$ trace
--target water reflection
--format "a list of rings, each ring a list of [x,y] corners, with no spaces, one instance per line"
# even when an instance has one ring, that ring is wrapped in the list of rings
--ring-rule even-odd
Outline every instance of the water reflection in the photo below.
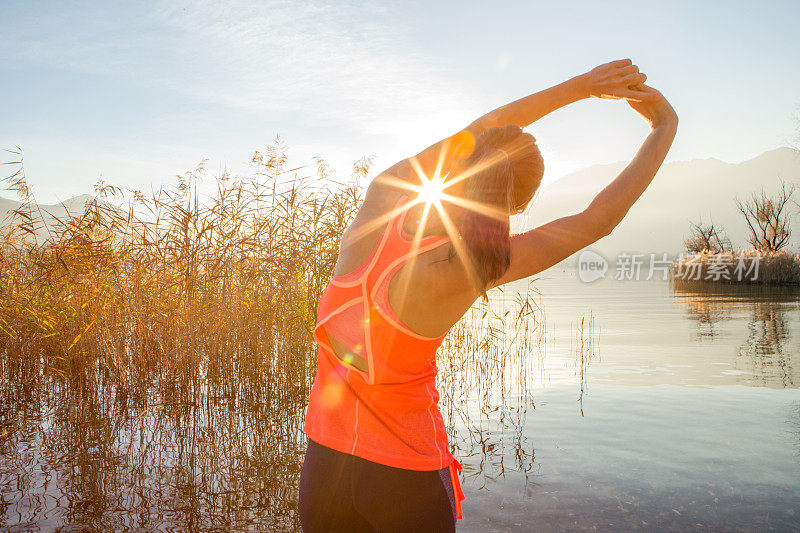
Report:
[[[705,284],[690,286],[677,284],[673,288],[675,297],[681,304],[690,318],[697,322],[697,334],[700,339],[705,338],[713,340],[731,333],[722,326],[726,322],[744,323],[746,329],[736,351],[737,355],[734,367],[747,382],[754,385],[782,388],[796,387],[800,378],[800,360],[796,343],[792,344],[792,321],[797,321],[798,305],[800,301],[800,287],[756,287],[716,284]]]
[[[297,484],[306,442],[302,427],[305,403],[313,375],[311,364],[305,373],[285,372],[268,357],[232,351],[223,357],[218,353],[164,381],[142,370],[133,387],[118,384],[100,367],[83,375],[81,380],[66,381],[31,356],[22,368],[1,357],[0,420],[0,522],[22,529],[55,529],[66,526],[77,529],[209,530],[298,530]],[[526,472],[534,468],[533,445],[524,432],[531,403],[530,378],[541,366],[535,354],[543,340],[541,310],[531,297],[478,306],[452,331],[441,350],[439,383],[441,407],[448,422],[453,448],[466,465],[465,477],[494,483],[509,471]]]
[[[769,295],[722,289],[722,293],[671,288],[665,284],[581,285],[567,278],[535,284],[542,296],[527,286],[476,308],[446,339],[439,361],[441,404],[454,452],[464,466],[464,486],[468,496],[462,531],[540,529],[569,530],[655,528],[679,530],[701,523],[721,531],[789,526],[800,492],[800,405],[798,398],[798,292],[781,290]],[[29,358],[23,368],[0,356],[0,523],[22,530],[85,529],[208,530],[297,530],[296,489],[306,439],[301,431],[304,406],[314,367],[287,375],[260,347],[251,354],[229,353],[221,347],[226,356],[209,357],[193,371],[148,381],[144,369],[136,387],[121,387],[100,368],[80,381],[67,382]]]
[[[246,377],[234,374],[222,382],[204,377],[175,383],[171,390],[150,390],[143,400],[99,381],[85,384],[49,382],[38,388],[34,395],[27,394],[15,383],[10,383],[0,391],[5,437],[0,440],[0,485],[3,493],[0,514],[3,523],[34,528],[53,529],[67,525],[80,529],[169,529],[184,530],[245,529],[254,525],[261,529],[291,529],[297,526],[295,486],[305,442],[300,431],[302,405],[292,397],[292,386],[265,386],[261,395],[250,396]],[[237,395],[230,395],[232,382],[238,382]]]

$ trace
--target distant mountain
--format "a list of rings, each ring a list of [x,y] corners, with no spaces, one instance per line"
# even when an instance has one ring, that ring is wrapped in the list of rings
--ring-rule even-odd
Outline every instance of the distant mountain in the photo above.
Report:
[[[33,210],[32,214],[38,225],[40,225],[39,210],[47,226],[53,226],[58,219],[62,219],[68,215],[81,215],[84,211],[87,203],[91,202],[93,199],[92,195],[84,194],[69,199],[61,203],[49,205],[40,204],[37,209],[36,205],[32,206]],[[17,210],[22,205],[20,202],[0,197],[0,226],[4,226],[8,224],[13,215],[13,211]],[[37,233],[39,236],[43,237],[47,235],[47,230],[43,227],[39,227]]]
[[[735,246],[749,247],[746,241],[747,229],[742,217],[735,207],[734,197],[745,198],[764,187],[768,191],[776,189],[780,179],[800,185],[800,151],[785,147],[766,152],[752,159],[736,164],[728,163],[712,158],[668,163],[662,166],[651,185],[612,234],[591,246],[610,259],[621,251],[636,253],[676,254],[683,251],[683,239],[688,234],[690,221],[713,222],[725,229]],[[542,189],[526,213],[512,219],[512,230],[518,232],[582,210],[588,205],[594,196],[626,166],[627,161],[591,166],[568,175]],[[69,213],[80,215],[93,196],[80,195],[58,204],[40,206],[48,225]],[[0,226],[7,222],[7,214],[20,206],[19,202],[0,197]],[[790,250],[800,250],[800,213],[793,217]],[[792,213],[798,213],[798,206],[791,205]],[[796,198],[800,202],[800,190]]]
[[[20,206],[20,203],[18,202],[0,197],[0,220],[4,218],[8,212],[12,211]]]
[[[800,151],[785,147],[766,152],[752,159],[737,164],[727,163],[714,158],[664,164],[649,187],[612,234],[590,247],[611,258],[621,251],[632,253],[663,253],[676,254],[684,250],[683,239],[689,233],[689,221],[713,222],[726,230],[734,246],[749,247],[746,241],[747,229],[743,218],[736,208],[734,197],[745,198],[764,187],[768,191],[775,190],[781,178],[787,182],[800,184]],[[560,217],[581,211],[627,165],[626,161],[609,164],[592,166],[573,173],[541,189],[537,197],[526,213],[514,219],[512,227],[513,231],[523,231]],[[800,244],[800,215],[794,215],[792,226],[791,250],[797,251]],[[798,213],[798,206],[791,205],[792,213]],[[800,202],[800,190],[795,198]]]

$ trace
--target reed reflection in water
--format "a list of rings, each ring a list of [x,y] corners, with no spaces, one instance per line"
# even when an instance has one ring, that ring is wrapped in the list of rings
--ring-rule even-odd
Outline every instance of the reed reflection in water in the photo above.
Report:
[[[797,350],[791,347],[792,339],[791,315],[800,311],[800,287],[778,287],[704,283],[695,285],[678,283],[674,287],[674,295],[685,309],[688,316],[697,322],[697,334],[699,338],[706,338],[712,343],[716,337],[727,337],[731,332],[722,328],[726,323],[739,322],[746,325],[746,332],[737,349],[738,356],[734,365],[735,372],[739,372],[754,384],[778,388],[796,387],[800,381],[800,360],[797,356]]]
[[[42,367],[24,380],[5,380],[0,392],[0,475],[2,523],[23,530],[53,529],[66,526],[79,529],[272,530],[298,530],[297,483],[306,442],[302,427],[305,403],[313,372],[285,374],[260,357],[248,361],[212,357],[194,373],[177,374],[168,387],[152,386],[130,391],[97,373],[92,380],[68,381]],[[509,456],[514,457],[513,470],[526,471],[533,467],[533,450],[523,433],[529,401],[529,376],[542,366],[535,355],[544,338],[542,311],[533,297],[521,296],[511,303],[504,299],[476,306],[453,330],[441,348],[439,386],[442,398],[440,406],[447,419],[453,447],[459,456],[477,460],[480,467],[467,469],[466,476],[502,477]],[[510,427],[515,437],[509,441],[504,436]]]
[[[0,514],[5,524],[47,529],[65,526],[103,530],[125,528],[198,530],[217,529],[243,529],[250,523],[268,529],[292,527],[296,522],[296,498],[294,485],[305,444],[301,432],[303,387],[271,381],[268,374],[238,372],[211,377],[207,374],[176,382],[172,391],[143,390],[135,398],[99,381],[75,386],[60,383],[30,384],[3,387],[1,399],[5,437],[0,444],[0,483],[4,489]]]
[[[800,502],[800,396],[796,393],[798,298],[784,291],[772,297],[676,290],[665,283],[585,286],[561,274],[495,293],[489,304],[478,303],[446,339],[439,358],[441,405],[454,451],[462,463],[467,502],[461,531],[685,529],[700,523],[715,530],[789,530]],[[46,369],[44,358],[26,367],[24,380],[5,380],[0,391],[0,471],[2,523],[20,530],[80,529],[213,530],[298,530],[295,491],[306,440],[301,430],[305,399],[313,371],[282,373],[281,366],[264,357],[222,357],[220,351],[192,372],[174,373],[169,381],[125,389],[101,372],[71,382]]]

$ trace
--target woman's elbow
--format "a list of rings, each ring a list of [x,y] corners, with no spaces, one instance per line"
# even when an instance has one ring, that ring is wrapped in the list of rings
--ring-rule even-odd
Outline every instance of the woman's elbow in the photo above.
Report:
[[[620,221],[619,217],[614,216],[605,210],[587,209],[585,215],[589,222],[584,226],[588,229],[587,233],[591,244],[611,234]]]
[[[599,240],[610,235],[617,226],[619,222],[612,219],[608,219],[599,224],[596,230],[595,240]]]

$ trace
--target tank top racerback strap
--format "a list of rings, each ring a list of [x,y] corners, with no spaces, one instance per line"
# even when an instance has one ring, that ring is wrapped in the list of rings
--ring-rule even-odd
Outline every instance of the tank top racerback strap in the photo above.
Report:
[[[439,245],[449,241],[449,237],[437,235],[426,236],[418,239],[415,235],[408,233],[404,228],[406,217],[412,198],[403,193],[398,199],[390,213],[390,218],[373,250],[361,264],[353,270],[345,274],[331,277],[333,284],[341,286],[356,286],[374,269],[377,260],[385,251],[387,247],[391,249],[389,253],[398,256],[395,261],[406,261]],[[411,248],[416,241],[416,249]]]
[[[332,301],[327,313],[320,314],[315,329],[315,339],[332,355],[340,359],[330,344],[326,335],[319,335],[318,330],[324,325],[334,338],[338,337],[351,343],[348,347],[355,356],[365,359],[369,368],[368,372],[354,368],[370,383],[374,383],[373,362],[368,328],[364,328],[364,321],[368,321],[371,308],[378,313],[398,331],[422,341],[440,342],[444,336],[436,337],[425,337],[415,332],[402,322],[388,303],[388,286],[394,274],[410,259],[449,241],[449,237],[437,235],[418,238],[404,230],[404,221],[413,199],[407,195],[401,195],[395,204],[388,222],[371,254],[354,270],[344,275],[332,276],[325,296]]]
[[[317,323],[314,329],[314,337],[320,345],[330,356],[348,369],[348,377],[354,372],[362,376],[368,385],[376,385],[375,364],[373,357],[370,318],[380,316],[395,330],[415,339],[417,346],[431,346],[434,351],[445,335],[435,338],[421,336],[409,329],[394,312],[388,302],[388,287],[393,275],[410,259],[449,241],[449,237],[437,235],[419,237],[406,231],[404,227],[408,210],[416,201],[405,193],[399,197],[390,213],[389,219],[378,241],[370,254],[357,268],[346,274],[338,276],[331,276],[330,283],[324,294],[325,302],[321,305]],[[360,371],[339,358],[325,335],[319,334],[322,325],[336,337],[336,332],[353,343],[347,348],[354,349],[357,345],[363,348],[362,354],[367,361],[368,372]],[[445,445],[444,454],[455,496],[455,508],[458,520],[462,518],[461,502],[464,498],[458,474],[462,467]]]

